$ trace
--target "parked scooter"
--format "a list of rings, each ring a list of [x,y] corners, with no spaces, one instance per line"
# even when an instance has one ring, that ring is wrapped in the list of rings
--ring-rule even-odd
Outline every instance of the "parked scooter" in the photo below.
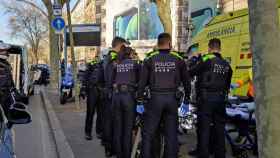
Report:
[[[69,66],[66,70],[66,71],[63,77],[62,78],[61,87],[60,102],[61,104],[65,104],[66,103],[68,99],[72,98],[72,90],[74,86],[74,79],[72,71],[70,67]]]

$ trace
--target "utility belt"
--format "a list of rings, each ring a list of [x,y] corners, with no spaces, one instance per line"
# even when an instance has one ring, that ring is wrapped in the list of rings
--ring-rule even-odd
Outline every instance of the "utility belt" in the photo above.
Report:
[[[90,88],[97,87],[99,85],[96,83],[88,83],[88,87]]]
[[[176,99],[177,100],[182,99],[180,98],[184,95],[182,94],[181,96],[181,94],[178,89],[179,88],[152,88],[151,91],[151,95],[173,95]]]
[[[171,93],[169,94],[175,93],[177,93],[175,92],[179,89],[175,88],[151,88],[151,93],[157,93],[164,94],[168,94]]]
[[[199,91],[198,96],[200,97],[197,97],[201,100],[216,101],[225,101],[227,99],[227,95],[229,95],[224,91],[214,91],[203,89]]]
[[[135,92],[136,91],[136,87],[131,85],[125,84],[114,84],[113,87],[113,91],[114,93],[127,92]]]

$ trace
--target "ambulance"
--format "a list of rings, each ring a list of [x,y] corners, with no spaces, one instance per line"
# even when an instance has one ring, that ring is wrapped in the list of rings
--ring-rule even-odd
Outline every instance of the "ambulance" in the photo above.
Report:
[[[232,83],[234,83],[238,80],[244,78],[244,76],[248,75],[248,69],[252,67],[252,54],[250,46],[249,21],[248,13],[248,9],[244,9],[242,10],[236,11],[220,15],[213,18],[192,40],[192,44],[191,49],[197,53],[205,54],[208,50],[208,41],[213,38],[217,38],[221,39],[222,44],[222,48],[221,52],[223,57],[231,64],[233,71],[233,76]],[[232,93],[235,95],[246,96],[248,86],[243,86],[242,88],[234,90]]]

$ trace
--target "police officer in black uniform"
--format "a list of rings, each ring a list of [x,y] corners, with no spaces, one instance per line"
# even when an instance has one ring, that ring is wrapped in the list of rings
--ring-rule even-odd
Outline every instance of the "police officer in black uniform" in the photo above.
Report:
[[[9,50],[11,46],[2,42],[0,42],[0,104],[1,104],[6,116],[8,117],[8,113],[10,104],[9,95],[12,88],[16,88],[15,87],[12,75],[12,70],[11,66],[7,60],[9,56],[8,50]]]
[[[114,122],[113,120],[114,128],[114,148],[116,151],[117,158],[131,158],[132,138],[132,132],[136,113],[135,108],[136,110],[136,100],[135,96],[138,82],[140,66],[137,60],[133,60],[130,55],[135,51],[129,47],[124,47],[119,53],[117,63],[114,69],[112,77],[113,77],[113,114]]]
[[[139,87],[139,94],[138,99],[140,102],[143,98],[142,94],[146,86],[149,86],[151,93],[151,98],[148,103],[145,107],[144,120],[143,135],[142,133],[143,140],[141,154],[141,158],[152,158],[152,149],[153,139],[156,135],[156,131],[158,130],[161,119],[163,119],[163,130],[165,141],[164,158],[177,158],[178,150],[177,130],[178,128],[178,117],[177,110],[179,105],[179,101],[176,97],[176,92],[179,86],[183,84],[185,91],[187,97],[189,93],[187,83],[188,77],[185,63],[182,57],[176,52],[171,51],[171,44],[172,40],[170,35],[166,33],[161,33],[158,38],[158,50],[151,54],[144,62],[140,78]]]
[[[110,50],[108,54],[104,60],[104,75],[105,85],[104,94],[106,99],[105,108],[104,115],[105,113],[104,134],[104,138],[105,152],[107,157],[110,157],[114,155],[113,140],[113,126],[112,122],[113,122],[112,112],[113,112],[112,106],[112,102],[113,82],[112,78],[113,72],[113,70],[115,66],[117,61],[118,53],[126,44],[129,44],[126,40],[120,37],[115,37],[112,42],[112,50]]]
[[[103,117],[99,114],[101,102],[100,98],[100,94],[101,94],[99,86],[103,84],[103,70],[102,65],[96,60],[98,59],[95,59],[93,60],[87,64],[87,68],[86,70],[85,77],[82,83],[81,94],[86,94],[87,98],[87,109],[85,127],[85,138],[88,140],[92,140],[92,128],[94,115],[95,111],[97,111],[96,130],[97,136],[100,137],[102,130],[101,128],[102,124],[100,117]]]
[[[203,56],[200,62],[189,70],[189,72],[192,76],[196,75],[198,78],[198,97],[199,95],[198,104],[198,158],[209,158],[209,144],[210,136],[211,124],[214,131],[211,131],[211,134],[214,134],[215,141],[210,144],[214,146],[214,158],[225,158],[225,136],[224,132],[225,124],[225,101],[230,88],[231,79],[232,75],[232,70],[230,64],[224,59],[222,57],[220,53],[221,47],[221,41],[218,39],[211,39],[208,44],[209,48],[209,53]]]

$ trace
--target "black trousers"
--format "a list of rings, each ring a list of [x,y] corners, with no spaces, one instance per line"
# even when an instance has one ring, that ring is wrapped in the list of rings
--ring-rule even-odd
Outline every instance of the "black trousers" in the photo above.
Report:
[[[161,94],[152,93],[151,99],[145,107],[144,120],[144,124],[142,136],[143,136],[142,150],[141,157],[144,158],[153,158],[152,153],[153,146],[153,142],[155,137],[158,132],[160,122],[163,121],[163,128],[162,126],[165,141],[164,154],[164,158],[177,158],[178,152],[178,140],[177,136],[178,122],[178,113],[177,109],[178,107],[178,103],[176,99],[175,93]]]
[[[96,111],[97,114],[96,125],[96,132],[97,134],[101,134],[102,132],[102,119],[101,104],[100,93],[97,88],[98,87],[91,87],[87,92],[87,108],[85,126],[85,133],[89,135],[91,135],[93,126],[94,115]]]
[[[132,135],[136,114],[136,104],[134,96],[134,92],[117,92],[119,93],[114,93],[113,98],[113,113],[114,121],[113,119],[114,129],[114,148],[116,152],[117,158],[129,158],[131,157],[132,145]]]
[[[114,153],[113,144],[113,117],[112,112],[113,114],[112,103],[112,98],[110,97],[109,96],[108,92],[105,92],[105,98],[104,115],[104,130],[103,139],[106,152],[107,151]]]
[[[97,112],[96,125],[96,133],[101,136],[103,137],[104,133],[104,114],[105,116],[104,112],[105,102],[103,97],[102,99],[102,95],[99,95],[98,101],[99,101],[97,105],[97,110],[96,108]],[[100,91],[99,94],[101,93]]]
[[[226,114],[225,109],[225,103],[221,98],[221,101],[207,101],[205,100],[201,101],[198,107],[198,149],[199,153],[198,157],[201,158],[209,158],[210,154],[209,153],[210,146],[213,146],[213,150],[214,156],[216,158],[225,158],[225,118]],[[210,142],[211,137],[214,138],[214,142]]]

